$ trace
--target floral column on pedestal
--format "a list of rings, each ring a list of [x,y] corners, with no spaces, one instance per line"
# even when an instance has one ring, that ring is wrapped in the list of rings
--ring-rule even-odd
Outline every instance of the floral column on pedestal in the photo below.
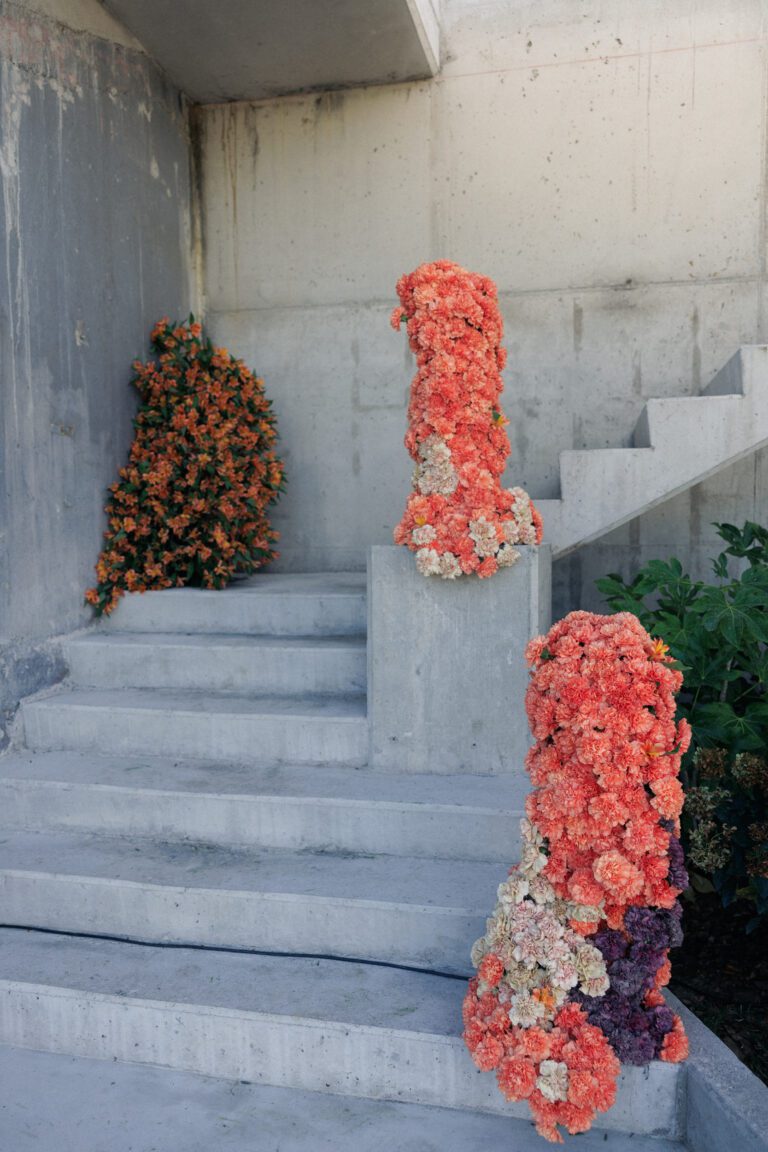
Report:
[[[688,885],[679,838],[683,793],[677,774],[691,735],[686,721],[675,722],[675,695],[682,682],[661,641],[652,639],[632,614],[601,616],[575,611],[527,647],[532,677],[525,702],[535,743],[526,759],[533,786],[527,802],[521,861],[498,890],[498,904],[471,956],[477,969],[464,1002],[465,1040],[479,1069],[496,1071],[499,1087],[509,1100],[527,1099],[539,1132],[550,1140],[561,1141],[558,1124],[575,1133],[589,1128],[597,1111],[606,1111],[614,1101],[620,1063],[644,1064],[655,1058],[679,1062],[688,1052],[681,1020],[667,1006],[660,990],[670,979],[669,949],[681,942],[679,894]]]
[[[415,463],[413,487],[404,516],[395,531],[395,541],[414,551],[420,573],[451,579],[470,572],[486,578],[517,560],[516,544],[533,545],[541,542],[542,520],[522,488],[503,489],[500,482],[510,451],[500,400],[505,351],[501,346],[503,330],[495,283],[446,260],[421,266],[398,281],[397,290],[401,303],[391,317],[395,329],[405,320],[411,348],[417,358],[418,371],[412,383],[406,446]]]

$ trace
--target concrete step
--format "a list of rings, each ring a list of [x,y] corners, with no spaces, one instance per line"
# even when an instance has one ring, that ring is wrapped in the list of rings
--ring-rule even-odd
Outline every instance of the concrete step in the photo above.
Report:
[[[234,763],[301,764],[316,763],[361,765],[367,761],[368,730],[364,697],[247,697],[184,692],[127,690],[119,691],[62,691],[43,698],[24,701],[20,708],[26,745],[31,749],[89,751],[134,755],[148,754],[165,757],[191,756]]]
[[[254,634],[262,636],[361,635],[366,631],[366,573],[327,573],[281,574],[258,573],[253,577],[239,581],[220,591],[186,588],[124,595],[114,613],[103,622],[104,629],[145,633],[211,633]]]
[[[568,450],[560,453],[560,470],[562,499],[570,508],[599,503],[595,494],[600,493],[600,500],[623,504],[632,498],[636,501],[639,494],[633,486],[651,475],[660,463],[652,448],[637,448],[613,448],[582,450]]]
[[[120,757],[68,752],[35,753],[21,752],[0,757],[0,810],[4,826],[38,831],[72,829],[174,840],[193,840],[229,847],[246,846],[294,850],[385,853],[414,857],[493,860],[506,864],[517,858],[520,821],[529,784],[523,773],[492,776],[404,774],[322,766],[242,766],[149,757]]]
[[[693,438],[702,454],[709,458],[731,450],[729,446],[739,442],[748,445],[752,442],[749,430],[741,427],[742,421],[750,419],[750,413],[741,396],[725,395],[660,398],[649,398],[633,432],[636,447],[652,447],[657,450],[672,451],[687,438]]]
[[[353,695],[366,693],[366,646],[364,637],[268,637],[226,635],[121,633],[97,631],[65,638],[63,648],[70,672],[70,681],[75,687],[167,689],[276,695]]]
[[[460,1008],[466,985],[461,980],[340,961],[266,957],[154,948],[107,941],[95,941],[0,929],[0,1043],[32,1049],[152,1065],[271,1086],[474,1111],[527,1119],[526,1104],[509,1104],[499,1095],[494,1076],[477,1072],[460,1037]],[[644,1136],[677,1137],[682,1119],[678,1098],[684,1081],[684,1067],[655,1062],[647,1068],[624,1068],[615,1107],[598,1119],[602,1128],[633,1134],[632,1149]]]
[[[633,448],[566,451],[560,454],[561,500],[535,500],[544,522],[544,541],[552,545],[553,558],[564,556],[710,477],[768,444],[768,345],[743,346],[718,373],[700,397],[649,398],[635,428]]]
[[[141,940],[360,958],[470,974],[470,948],[484,930],[486,916],[505,871],[493,862],[239,849],[74,832],[25,832],[0,827],[0,887],[3,923],[81,933],[111,935]]]
[[[5,1089],[0,1103],[0,1146],[12,1152],[33,1148],[38,1152],[221,1152],[383,1152],[478,1152],[542,1152],[547,1146],[525,1121],[476,1113],[219,1080],[193,1073],[5,1047],[0,1048],[0,1081]],[[685,1152],[678,1142],[594,1131],[578,1137],[579,1152]]]

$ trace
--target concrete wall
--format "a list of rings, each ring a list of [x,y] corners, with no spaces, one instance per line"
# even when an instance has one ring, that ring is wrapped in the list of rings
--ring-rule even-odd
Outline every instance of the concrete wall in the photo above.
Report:
[[[188,134],[184,102],[132,39],[94,0],[32,0],[26,3],[0,3],[0,485],[0,748],[6,722],[17,699],[56,677],[61,667],[51,636],[73,630],[89,618],[82,603],[99,549],[105,491],[128,452],[135,398],[129,384],[132,359],[145,353],[150,324],[163,313],[182,314],[190,308],[190,190]]]
[[[388,543],[409,486],[410,464],[402,447],[407,389],[414,369],[404,338],[387,328],[396,278],[423,260],[447,256],[497,279],[510,352],[505,400],[514,448],[508,482],[524,484],[534,496],[556,495],[560,449],[626,445],[646,396],[695,393],[740,343],[768,339],[765,309],[766,6],[759,0],[530,0],[448,0],[445,6],[444,70],[431,82],[207,108],[202,117],[207,304],[215,334],[264,374],[279,415],[290,485],[276,518],[282,530],[284,568],[362,566],[367,543]],[[766,516],[768,457],[764,454],[723,474],[556,566],[556,611],[594,604],[593,575],[674,551],[698,564],[712,549],[711,520]]]

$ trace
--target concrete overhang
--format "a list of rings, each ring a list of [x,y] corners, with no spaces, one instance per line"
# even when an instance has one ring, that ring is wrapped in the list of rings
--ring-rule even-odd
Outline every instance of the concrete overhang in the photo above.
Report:
[[[290,93],[371,84],[386,84],[432,76],[439,70],[439,0],[102,0],[104,7],[125,25],[164,69],[171,80],[195,102],[208,103],[235,100],[257,100]]]

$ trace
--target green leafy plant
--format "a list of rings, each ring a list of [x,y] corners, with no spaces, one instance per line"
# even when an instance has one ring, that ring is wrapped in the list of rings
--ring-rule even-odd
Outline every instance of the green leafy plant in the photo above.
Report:
[[[740,897],[754,902],[756,915],[750,923],[753,928],[768,911],[768,617],[768,529],[748,520],[741,528],[725,523],[715,526],[726,547],[713,561],[714,582],[692,580],[677,559],[650,561],[628,582],[615,573],[596,581],[612,610],[633,612],[649,632],[665,642],[684,673],[684,687],[678,699],[678,712],[692,723],[693,740],[682,767],[687,799],[683,817],[683,837],[694,890],[719,892],[725,906]]]

